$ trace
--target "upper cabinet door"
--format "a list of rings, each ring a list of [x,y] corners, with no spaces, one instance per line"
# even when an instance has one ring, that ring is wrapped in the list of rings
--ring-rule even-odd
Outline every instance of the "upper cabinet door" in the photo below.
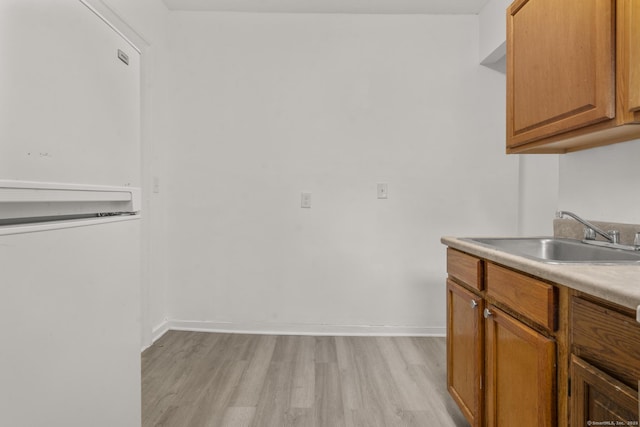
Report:
[[[624,26],[619,48],[621,57],[625,62],[624,67],[618,72],[628,72],[628,77],[624,80],[628,83],[625,91],[628,95],[627,105],[623,107],[630,113],[635,113],[631,120],[637,121],[636,113],[640,111],[640,67],[635,64],[640,64],[640,24],[640,0],[623,0],[618,6],[619,9],[618,14],[623,20]]]
[[[615,0],[517,0],[508,8],[507,17],[507,148],[517,147],[523,144],[614,118],[615,112]]]

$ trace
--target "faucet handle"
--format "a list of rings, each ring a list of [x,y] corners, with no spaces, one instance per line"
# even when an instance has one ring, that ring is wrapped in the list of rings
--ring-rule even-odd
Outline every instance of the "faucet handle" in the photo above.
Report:
[[[611,239],[611,243],[616,244],[618,244],[620,239],[620,232],[617,230],[611,230],[609,231],[608,232],[608,236],[609,235]]]
[[[596,233],[594,229],[587,227],[585,227],[584,230],[584,239],[587,240],[595,240],[596,238]]]

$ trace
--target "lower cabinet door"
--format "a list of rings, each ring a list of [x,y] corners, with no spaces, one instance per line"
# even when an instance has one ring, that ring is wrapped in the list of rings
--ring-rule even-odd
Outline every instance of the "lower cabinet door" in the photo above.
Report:
[[[458,405],[471,427],[482,427],[482,392],[481,388],[482,374],[482,348],[483,344],[481,323],[482,319],[482,301],[480,297],[448,279],[447,284],[447,377],[448,391]]]
[[[485,322],[486,358],[485,372],[486,376],[486,427],[556,427],[555,397],[556,357],[555,342],[502,311],[490,305],[484,311]]]
[[[610,376],[576,356],[572,354],[570,371],[571,381],[571,427],[582,427],[590,425],[614,425],[627,426],[638,425],[638,396],[636,391]]]

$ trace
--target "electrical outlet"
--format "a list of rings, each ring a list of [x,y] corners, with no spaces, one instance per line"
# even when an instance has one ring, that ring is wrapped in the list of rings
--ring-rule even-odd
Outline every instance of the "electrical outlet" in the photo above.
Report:
[[[311,193],[309,192],[302,192],[301,195],[301,208],[311,208]]]
[[[380,199],[387,199],[388,197],[388,185],[385,183],[378,183],[377,186],[377,198]]]

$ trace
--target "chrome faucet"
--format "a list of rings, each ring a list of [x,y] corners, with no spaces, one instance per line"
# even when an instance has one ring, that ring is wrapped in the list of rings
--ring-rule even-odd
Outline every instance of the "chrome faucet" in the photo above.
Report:
[[[635,251],[640,251],[640,232],[636,233],[635,240],[633,245],[624,245],[619,243],[620,235],[619,231],[613,230],[606,232],[591,223],[568,211],[556,211],[556,217],[560,219],[564,216],[569,216],[585,226],[583,243],[599,246],[609,247],[619,249]],[[596,234],[600,235],[608,241],[604,242],[595,240]]]
[[[568,211],[556,211],[556,217],[560,219],[564,216],[568,216],[574,219],[586,227],[584,235],[585,240],[595,240],[595,235],[596,233],[600,235],[612,243],[618,243],[619,236],[619,232],[615,230],[608,232],[602,230],[596,226],[585,220],[573,213]]]

